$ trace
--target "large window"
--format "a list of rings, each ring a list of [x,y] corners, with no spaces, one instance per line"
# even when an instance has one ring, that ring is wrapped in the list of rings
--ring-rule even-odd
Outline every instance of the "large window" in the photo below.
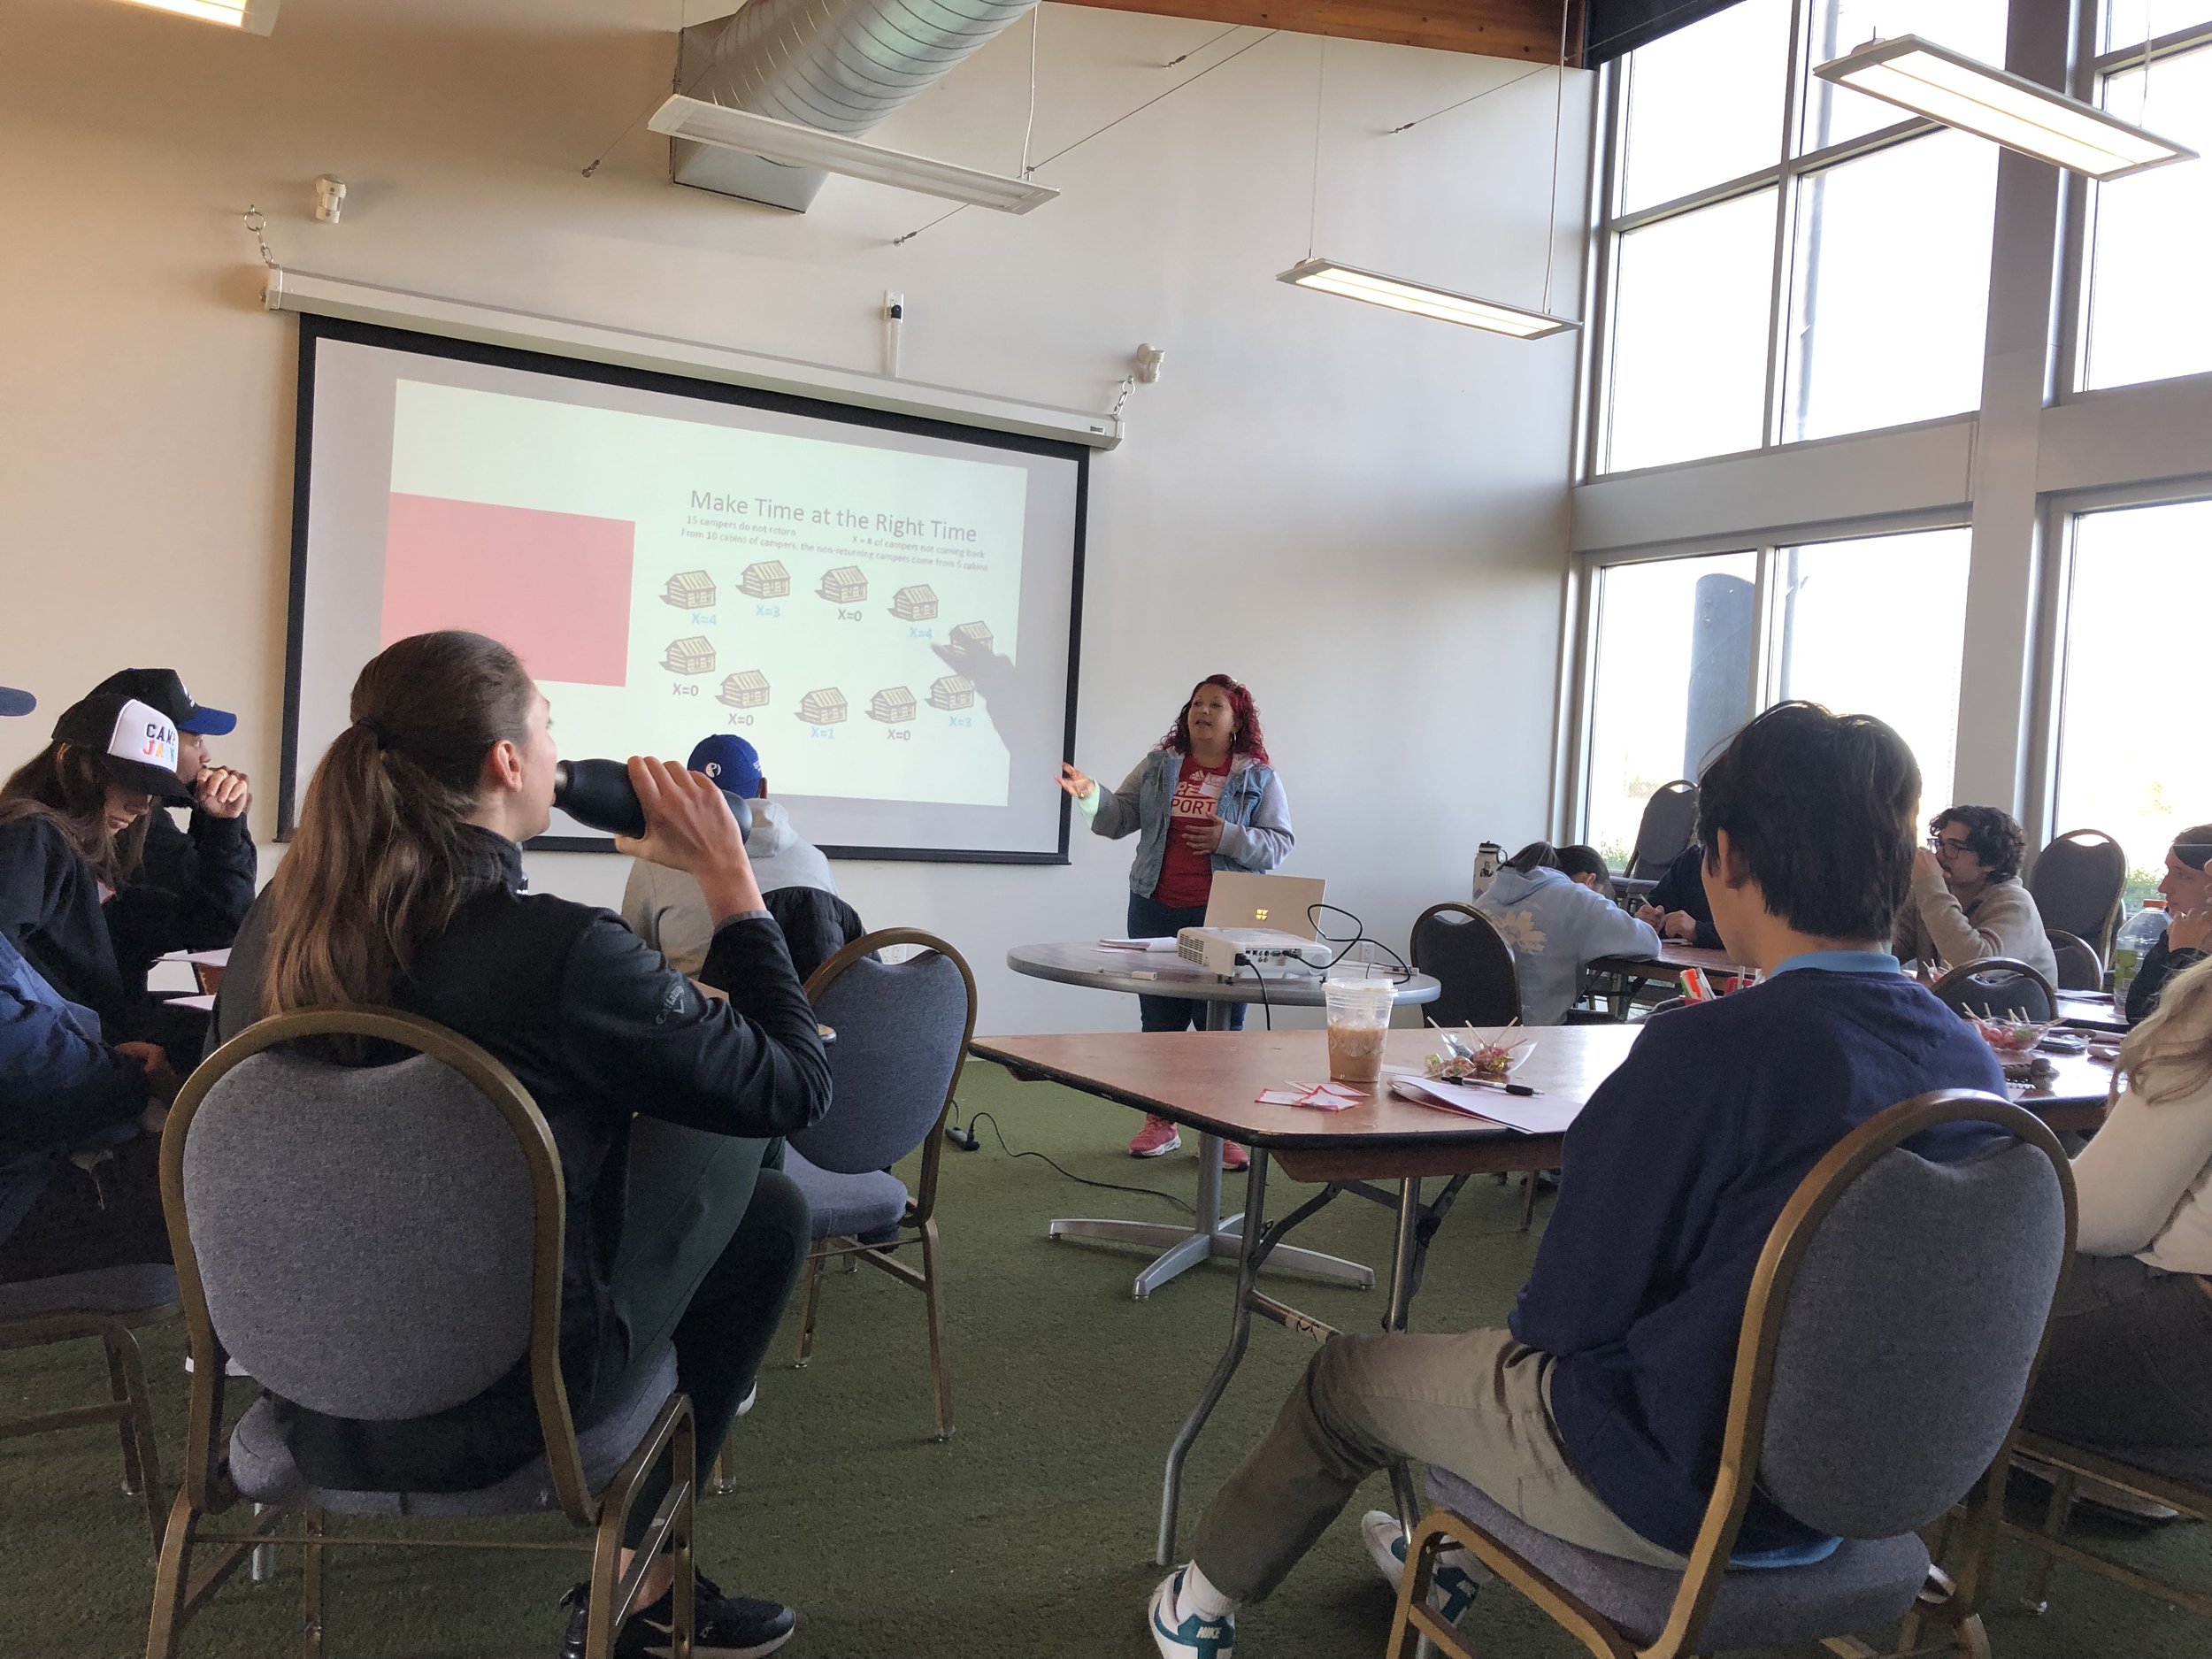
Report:
[[[2127,855],[2136,898],[2149,892],[2177,830],[2212,819],[2212,773],[2202,762],[2204,717],[2187,691],[2194,664],[2175,658],[2170,619],[2212,613],[2212,500],[2082,513],[2073,519],[2061,685],[2054,830],[2097,828],[2116,838]]]
[[[1739,4],[1628,55],[1614,80],[1612,196],[1606,227],[1609,258],[1593,457],[1596,472],[1623,471],[1965,412],[1979,403],[1997,150],[1810,75],[1810,67],[1879,35],[1916,31],[1985,59],[2002,61],[2007,4],[1995,0],[1739,0]]]
[[[2090,198],[2082,292],[2082,384],[2106,387],[2212,371],[2212,309],[2205,305],[2203,274],[2212,258],[2212,165],[2201,160],[2169,165],[2095,187]],[[2102,108],[2212,157],[2212,0],[2112,0],[2102,35],[2103,54],[2094,66],[2095,92]]]
[[[1970,533],[1949,529],[1758,548],[1755,550],[1608,565],[1595,572],[1583,834],[1618,866],[1626,864],[1647,799],[1668,780],[1695,775],[1715,748],[1760,707],[1791,698],[1812,699],[1840,711],[1871,713],[1893,726],[1914,750],[1922,768],[1924,808],[1947,803],[1955,765]]]

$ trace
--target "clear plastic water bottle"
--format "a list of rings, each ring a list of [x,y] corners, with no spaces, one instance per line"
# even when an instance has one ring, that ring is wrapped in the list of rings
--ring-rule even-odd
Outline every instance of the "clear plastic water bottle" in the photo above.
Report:
[[[2115,936],[2113,953],[2114,996],[2124,999],[2146,956],[2164,934],[2170,920],[2162,897],[2147,901],[2144,907],[2121,925]]]

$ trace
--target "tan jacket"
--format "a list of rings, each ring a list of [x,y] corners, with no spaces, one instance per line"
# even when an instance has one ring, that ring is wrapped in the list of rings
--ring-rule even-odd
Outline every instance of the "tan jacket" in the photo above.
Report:
[[[1918,959],[1947,969],[1988,957],[2008,957],[2030,964],[2055,984],[2057,964],[2033,897],[2016,878],[1991,879],[1970,905],[1962,907],[1939,873],[1916,873],[1895,929],[1893,950],[1902,963]]]

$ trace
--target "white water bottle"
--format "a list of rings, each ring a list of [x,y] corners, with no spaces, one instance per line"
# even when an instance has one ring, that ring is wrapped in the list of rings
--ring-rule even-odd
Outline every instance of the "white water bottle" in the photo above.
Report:
[[[1502,861],[1502,850],[1499,844],[1485,841],[1479,845],[1473,868],[1472,892],[1478,899],[1486,892],[1496,875]]]

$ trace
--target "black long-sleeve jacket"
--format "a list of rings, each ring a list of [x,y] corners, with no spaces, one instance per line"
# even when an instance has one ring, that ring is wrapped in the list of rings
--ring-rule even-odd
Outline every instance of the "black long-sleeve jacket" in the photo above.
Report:
[[[1663,910],[1688,912],[1696,923],[1694,936],[1689,942],[1699,949],[1721,949],[1723,941],[1715,926],[1702,883],[1703,852],[1701,847],[1694,843],[1673,861],[1648,895],[1648,902]]]
[[[29,814],[0,825],[0,931],[57,993],[97,1014],[108,1041],[123,1041],[137,1034],[133,1002],[118,966],[107,923],[104,918],[99,880],[58,823],[50,818]]]
[[[529,1091],[549,1126],[561,1158],[567,1203],[563,1270],[562,1363],[573,1411],[588,1422],[595,1389],[628,1363],[627,1336],[608,1295],[622,1233],[632,1114],[639,1113],[710,1133],[759,1139],[786,1135],[818,1121],[828,1108],[832,1086],[816,1022],[774,921],[764,916],[730,919],[717,931],[699,977],[730,999],[708,998],[607,910],[526,891],[519,848],[492,832],[472,830],[471,892],[442,933],[424,944],[392,1003],[468,1036],[502,1061]],[[434,1418],[396,1424],[349,1423],[292,1408],[287,1413],[288,1442],[309,1478],[323,1484],[424,1490],[465,1490],[502,1478],[542,1448],[524,1365],[473,1401]],[[218,1035],[226,1041],[257,1018],[270,908],[265,893],[242,927],[217,1004]]]
[[[2162,934],[2146,954],[2126,993],[2124,1011],[2129,1027],[2139,1025],[2154,1011],[2168,981],[2185,968],[2202,960],[2206,952],[2193,949],[2172,950]]]
[[[126,987],[134,995],[143,993],[147,972],[155,958],[171,951],[214,949],[231,945],[253,901],[257,871],[257,851],[243,816],[227,819],[195,810],[188,830],[179,830],[167,810],[157,807],[150,817],[139,869],[105,908],[115,956]]]

